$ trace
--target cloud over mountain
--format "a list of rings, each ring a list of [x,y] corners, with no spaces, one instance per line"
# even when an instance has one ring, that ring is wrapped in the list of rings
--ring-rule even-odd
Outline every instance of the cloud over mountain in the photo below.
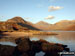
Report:
[[[50,15],[49,16],[44,19],[54,19],[55,17]]]

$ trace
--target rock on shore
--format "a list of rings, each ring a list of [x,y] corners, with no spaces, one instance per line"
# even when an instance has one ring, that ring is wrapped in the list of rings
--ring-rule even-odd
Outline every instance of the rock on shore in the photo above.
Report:
[[[30,39],[28,38],[19,38],[15,40],[16,44],[18,45],[14,47],[15,46],[3,45],[0,44],[0,56],[35,56],[37,52],[38,53],[41,51],[45,53],[45,55],[43,56],[59,56],[58,52],[62,52],[63,50],[68,51],[69,51],[69,48],[67,48],[67,45],[59,44],[54,43],[50,43],[44,40],[34,41],[30,41]]]

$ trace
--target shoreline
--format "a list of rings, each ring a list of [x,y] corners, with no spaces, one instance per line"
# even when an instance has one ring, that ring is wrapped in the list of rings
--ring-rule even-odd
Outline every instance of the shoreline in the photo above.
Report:
[[[21,37],[26,36],[39,35],[59,35],[57,33],[53,32],[42,32],[38,31],[28,32],[23,32],[16,31],[12,32],[2,32],[0,35],[0,37]]]

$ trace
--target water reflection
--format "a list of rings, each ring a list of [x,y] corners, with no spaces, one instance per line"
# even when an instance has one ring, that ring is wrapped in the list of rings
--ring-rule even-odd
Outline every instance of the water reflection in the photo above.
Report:
[[[7,45],[12,46],[16,46],[18,45],[12,42],[0,42],[1,45]]]
[[[29,36],[31,41],[33,40],[37,41],[38,40],[43,39],[49,42],[58,43],[65,44],[63,45],[68,45],[68,47],[72,50],[70,51],[75,51],[75,32],[55,32],[59,34],[57,35],[37,35]],[[7,45],[17,46],[16,45],[16,44],[11,42],[0,42],[0,44]],[[9,39],[11,38],[7,38],[5,39],[12,40],[14,38]]]
[[[32,41],[35,41],[33,40],[37,41],[41,39],[34,37],[29,39]]]
[[[36,53],[36,55],[34,56],[44,56],[45,54],[45,53],[41,51],[42,52]]]
[[[42,36],[33,36],[29,38],[32,40],[36,40],[43,39],[49,42],[59,43],[63,44],[68,45],[68,47],[72,50],[70,51],[75,51],[75,32],[58,32],[57,31],[58,35],[54,35],[46,36],[40,35]]]

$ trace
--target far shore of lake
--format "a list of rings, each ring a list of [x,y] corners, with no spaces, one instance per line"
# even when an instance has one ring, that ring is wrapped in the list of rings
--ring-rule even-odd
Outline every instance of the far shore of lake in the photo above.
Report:
[[[0,37],[10,37],[8,36],[13,37],[19,37],[26,36],[39,35],[59,35],[57,33],[53,32],[47,32],[35,31],[25,32],[16,31],[12,32],[2,32],[0,33]]]

